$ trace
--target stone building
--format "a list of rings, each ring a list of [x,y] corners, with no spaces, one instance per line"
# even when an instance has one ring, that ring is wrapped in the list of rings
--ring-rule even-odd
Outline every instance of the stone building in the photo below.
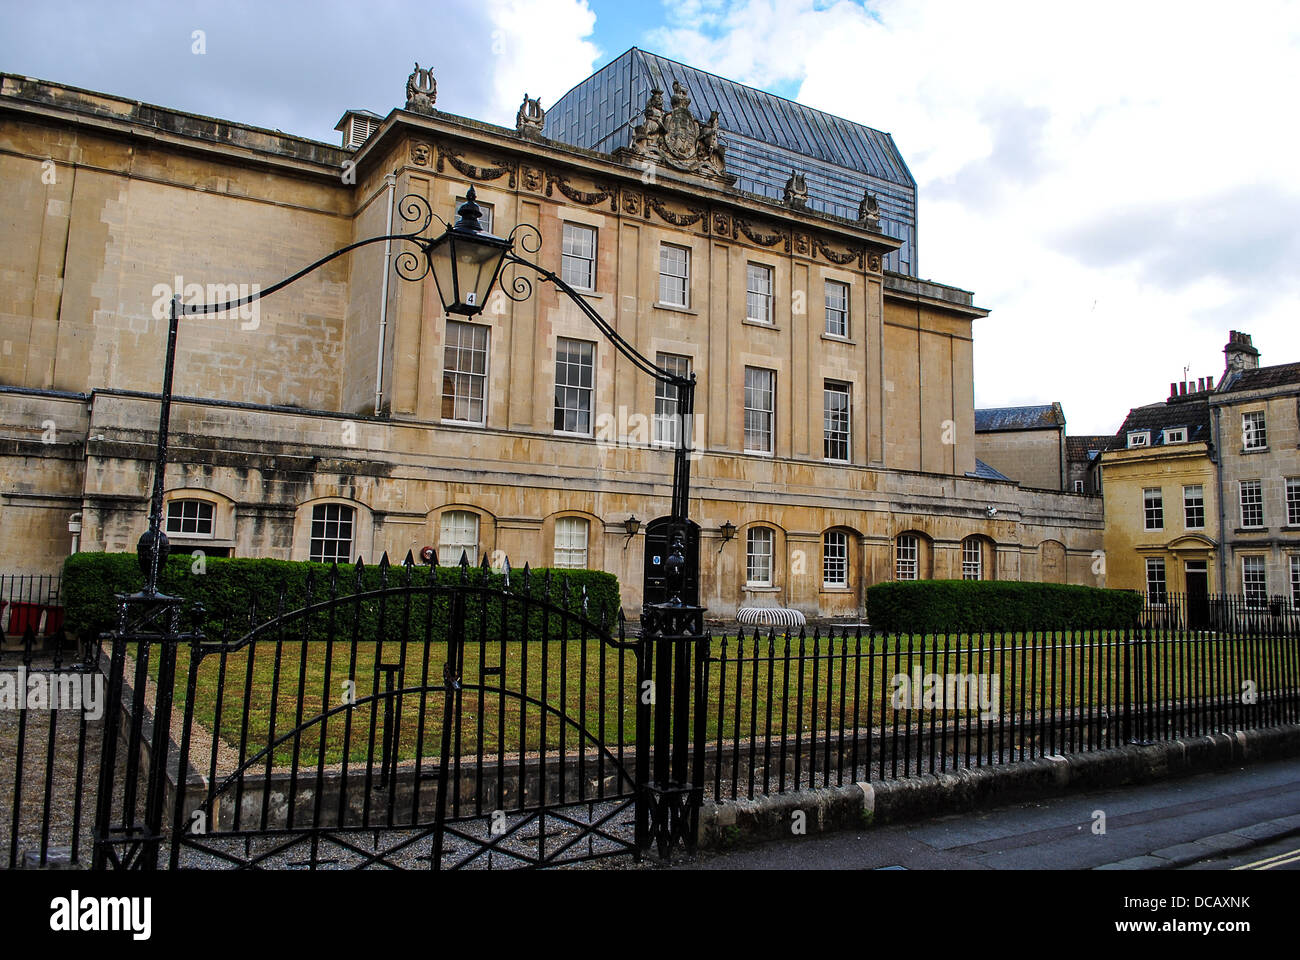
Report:
[[[981,461],[1025,487],[1059,491],[1070,490],[1066,480],[1066,420],[1060,402],[1048,404],[1014,407],[984,408],[975,410],[975,452]]]
[[[1300,610],[1300,362],[1261,367],[1250,334],[1231,330],[1225,350],[1225,372],[1208,403],[1221,456],[1219,494],[1222,505],[1223,548],[1220,554],[1221,581],[1252,605],[1262,605],[1266,599],[1283,598]]]
[[[744,604],[794,606],[813,616],[861,616],[865,586],[888,578],[971,576],[1097,583],[1091,556],[1101,543],[1101,507],[1090,500],[983,478],[976,470],[972,372],[973,322],[986,314],[967,291],[884,269],[903,241],[861,221],[738,189],[683,87],[656,117],[643,115],[635,153],[608,154],[541,137],[539,104],[525,104],[513,130],[438,111],[429,73],[410,80],[405,110],[345,112],[342,147],[28,78],[0,74],[0,277],[0,554],[5,572],[55,572],[71,547],[70,522],[80,522],[80,549],[130,551],[146,526],[169,295],[206,303],[279,280],[352,241],[403,230],[401,197],[419,195],[446,221],[473,186],[496,235],[529,224],[542,239],[536,261],[561,273],[643,355],[698,376],[691,516],[700,526],[701,602],[724,618]],[[241,556],[354,560],[437,548],[440,557],[607,569],[621,577],[625,610],[640,609],[646,522],[668,513],[675,397],[616,353],[569,300],[544,283],[518,303],[499,295],[472,321],[445,316],[432,280],[405,282],[393,270],[407,243],[362,246],[239,314],[183,318],[179,336],[165,522],[175,549]],[[660,164],[652,183],[638,162],[684,133],[697,138],[683,165]]]
[[[1110,448],[1101,452],[1100,463],[1104,476],[1106,585],[1146,592],[1154,604],[1163,603],[1169,595],[1223,593],[1223,580],[1216,569],[1220,540],[1220,520],[1215,453],[1209,409],[1210,384],[1202,381],[1189,392],[1186,385],[1172,385],[1168,400],[1131,409]]]

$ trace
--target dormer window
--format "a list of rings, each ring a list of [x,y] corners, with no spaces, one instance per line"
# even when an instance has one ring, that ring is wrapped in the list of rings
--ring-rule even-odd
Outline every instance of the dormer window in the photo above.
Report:
[[[1127,434],[1127,446],[1129,449],[1141,447],[1146,447],[1150,445],[1151,436],[1150,431],[1132,431]]]
[[[1163,433],[1163,442],[1166,444],[1178,444],[1187,442],[1187,431],[1185,427],[1166,428]]]

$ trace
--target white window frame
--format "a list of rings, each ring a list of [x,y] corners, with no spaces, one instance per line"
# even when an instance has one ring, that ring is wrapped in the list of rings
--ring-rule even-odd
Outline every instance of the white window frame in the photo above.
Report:
[[[1242,596],[1246,606],[1253,608],[1266,607],[1268,600],[1267,571],[1266,557],[1261,556],[1243,556],[1241,567]]]
[[[685,309],[690,309],[690,282],[691,248],[673,244],[661,243],[660,248],[659,289],[659,305]],[[680,285],[681,301],[664,295],[676,293]],[[683,254],[679,262],[676,257],[669,259],[670,252]],[[681,273],[671,272],[677,269],[680,261]]]
[[[1076,493],[1085,493],[1085,484],[1083,480],[1077,479],[1073,481],[1073,491]]]
[[[1201,484],[1183,485],[1184,527],[1188,530],[1200,530],[1205,528],[1205,513],[1204,486]],[[1193,510],[1199,511],[1200,517],[1200,523],[1192,523]],[[1196,491],[1195,498],[1191,496],[1191,491]]]
[[[771,456],[774,452],[776,388],[776,370],[745,366],[743,443],[745,453]],[[766,433],[766,447],[752,447],[750,443],[751,436],[757,437]],[[768,403],[767,407],[756,406],[765,396]],[[766,375],[766,387],[761,381],[759,374]],[[751,417],[756,426],[750,429]],[[765,417],[765,424],[759,421]]]
[[[1287,477],[1285,481],[1285,491],[1287,526],[1300,526],[1300,477]]]
[[[575,436],[592,436],[594,417],[594,383],[596,356],[596,346],[595,342],[562,337],[556,339],[554,424],[554,433]],[[585,412],[586,429],[570,429],[565,425],[570,421],[569,413],[574,413],[579,424]],[[578,362],[573,361],[573,346],[586,347],[586,360],[582,359],[584,351],[578,351]],[[587,383],[583,384],[582,372],[585,368],[587,372]],[[569,381],[575,370],[578,378],[576,382]]]
[[[313,562],[330,563],[349,563],[355,552],[358,515],[356,508],[347,504],[327,502],[313,505],[309,529],[309,550],[308,559]],[[339,550],[339,544],[347,544],[346,550]],[[333,544],[332,549],[326,549],[326,544]]]
[[[849,463],[852,457],[852,391],[851,384],[838,381],[824,381],[824,459],[831,462]],[[842,429],[838,429],[840,424],[832,422],[833,413],[840,413],[830,409],[831,396],[841,396],[845,399],[842,414]],[[843,456],[832,456],[833,444],[843,448]]]
[[[983,580],[983,542],[976,537],[968,537],[962,541],[962,580]]]
[[[1167,445],[1172,444],[1187,443],[1187,431],[1185,427],[1179,427],[1177,428],[1168,428],[1163,431],[1163,443]]]
[[[217,508],[213,502],[202,498],[188,497],[176,497],[168,500],[166,514],[164,520],[164,531],[166,535],[190,539],[214,539],[215,533]],[[190,531],[183,530],[188,521],[193,521],[195,529]],[[180,507],[179,515],[173,516],[173,507]],[[197,528],[205,522],[208,528],[206,532]],[[174,520],[178,521],[177,525],[173,525]],[[187,516],[188,512],[194,515]]]
[[[1267,449],[1267,438],[1266,415],[1264,411],[1250,411],[1242,414],[1242,437],[1244,450],[1262,450]]]
[[[895,579],[899,581],[914,581],[919,580],[919,562],[920,558],[919,537],[913,534],[901,534],[895,540]]]
[[[823,588],[847,588],[849,584],[849,569],[848,536],[846,532],[839,530],[825,532],[823,539]]]
[[[442,422],[476,426],[485,426],[488,401],[491,332],[489,326],[448,319],[446,323],[443,370],[442,403]],[[479,405],[479,418],[457,416],[461,411],[471,415],[476,401]],[[472,369],[481,354],[482,372]],[[467,369],[460,369],[464,360],[470,361]],[[446,416],[449,400],[452,416]],[[471,339],[465,343],[466,335]],[[480,395],[475,396],[476,387]]]
[[[759,526],[748,529],[746,537],[746,586],[755,587],[770,587],[773,582],[773,565],[775,538],[773,529],[769,527]]]
[[[598,247],[598,234],[596,228],[585,224],[564,221],[562,232],[561,279],[577,290],[592,291],[596,289]],[[582,241],[589,238],[590,250],[585,249]]]
[[[463,552],[472,567],[479,563],[480,519],[476,512],[460,510],[449,510],[441,514],[440,523],[438,552],[439,564],[443,566],[454,566],[459,564]]]
[[[1239,496],[1241,527],[1245,529],[1263,529],[1265,525],[1262,480],[1257,479],[1239,481]],[[1258,523],[1248,523],[1247,509],[1252,507],[1252,513],[1258,513]]]
[[[652,429],[652,443],[657,446],[676,447],[678,436],[678,427],[680,420],[678,413],[679,393],[678,386],[656,379],[654,419]],[[691,373],[692,360],[689,356],[665,353],[656,353],[656,366],[688,379]]]
[[[588,565],[588,553],[590,522],[585,517],[557,517],[554,528],[554,567],[565,569],[586,569]]]
[[[750,261],[746,265],[746,319],[751,322],[769,326],[774,324],[774,269],[770,266]]]
[[[841,339],[849,339],[851,328],[851,288],[849,284],[842,281],[827,279],[824,281],[825,335]],[[842,292],[842,303],[832,298],[832,291]]]
[[[1127,434],[1127,447],[1130,449],[1141,447],[1146,447],[1150,445],[1150,431],[1132,431]]]
[[[1164,530],[1163,497],[1162,488],[1143,488],[1143,497],[1144,529],[1148,531]],[[1153,524],[1153,515],[1157,522]]]
[[[1168,601],[1167,569],[1164,557],[1148,557],[1146,561],[1146,580],[1148,601],[1153,605],[1164,606]]]

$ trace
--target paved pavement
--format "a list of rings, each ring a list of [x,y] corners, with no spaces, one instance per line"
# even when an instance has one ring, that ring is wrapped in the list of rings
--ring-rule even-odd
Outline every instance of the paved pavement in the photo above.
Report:
[[[1197,869],[1227,868],[1264,857],[1236,853],[1248,843],[1280,853],[1300,847],[1300,758],[1138,786],[1114,788],[911,823],[800,838],[721,853],[705,852],[693,863],[676,868],[690,870],[823,869],[924,869],[969,870],[1088,869],[1109,865],[1130,869],[1153,869],[1195,864]]]

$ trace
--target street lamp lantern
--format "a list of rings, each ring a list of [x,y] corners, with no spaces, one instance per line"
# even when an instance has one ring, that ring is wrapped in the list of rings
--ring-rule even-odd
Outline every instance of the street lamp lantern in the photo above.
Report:
[[[482,211],[476,201],[476,190],[470,186],[465,202],[458,208],[456,222],[427,248],[427,255],[445,311],[472,317],[481,312],[486,305],[488,296],[500,270],[502,261],[511,245],[509,240],[484,232],[480,224]]]

